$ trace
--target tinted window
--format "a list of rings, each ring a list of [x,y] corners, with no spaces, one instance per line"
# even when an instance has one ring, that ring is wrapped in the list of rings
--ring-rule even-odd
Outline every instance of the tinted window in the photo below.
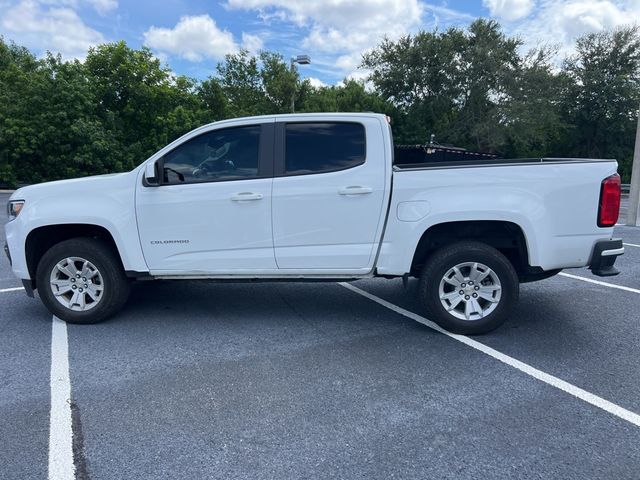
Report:
[[[261,126],[247,126],[216,130],[203,134],[188,141],[164,156],[164,183],[174,184],[248,178],[258,176],[259,143]]]
[[[325,172],[346,169],[365,163],[365,133],[363,125],[356,123],[295,123],[286,125],[286,147],[285,174],[299,174]]]

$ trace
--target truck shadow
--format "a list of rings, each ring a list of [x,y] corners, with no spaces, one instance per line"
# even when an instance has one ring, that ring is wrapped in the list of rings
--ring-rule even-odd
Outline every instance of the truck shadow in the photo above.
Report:
[[[374,326],[392,326],[395,314],[347,290],[335,283],[225,283],[201,281],[154,281],[134,283],[129,301],[122,312],[108,322],[113,323],[147,321],[151,315],[157,320],[161,318],[175,322],[192,322],[218,325],[230,322],[248,324],[269,322],[273,324],[300,323],[324,323],[338,327],[341,322],[355,327],[370,328]]]
[[[135,284],[130,299],[124,310],[108,322],[114,324],[137,322],[151,322],[158,328],[160,323],[179,323],[205,329],[234,324],[238,328],[267,323],[274,328],[295,324],[306,324],[321,328],[335,336],[357,331],[399,328],[409,328],[429,337],[438,334],[427,327],[347,290],[335,283],[237,283],[154,281]],[[576,300],[576,289],[554,289],[544,281],[537,284],[523,285],[519,302],[509,320],[500,328],[491,333],[475,337],[480,342],[492,344],[520,344],[530,342],[541,345],[557,344],[559,348],[551,354],[562,357],[562,345],[566,338],[584,341],[586,349],[599,340],[591,328],[586,328],[585,320],[592,325],[594,321],[588,319],[599,314],[589,303]],[[405,289],[400,280],[367,280],[353,283],[358,287],[409,311],[424,316],[424,312],[417,298],[417,280],[411,280]]]

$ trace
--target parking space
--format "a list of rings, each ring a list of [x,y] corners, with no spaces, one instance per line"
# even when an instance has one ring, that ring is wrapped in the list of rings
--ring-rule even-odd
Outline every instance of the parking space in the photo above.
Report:
[[[213,284],[205,282],[141,282],[135,285],[127,308],[113,320],[92,326],[68,326],[68,335],[76,477],[83,478],[592,478],[637,479],[640,468],[640,426],[412,320],[402,310],[422,314],[415,300],[416,283],[376,279],[353,283],[359,289],[397,307],[395,311],[336,283]],[[508,356],[593,394],[632,414],[640,414],[640,248],[630,247],[618,263],[622,275],[607,279],[592,277],[587,270],[571,270],[569,274],[630,288],[623,290],[564,276],[522,286],[520,303],[511,320],[498,331],[474,339]],[[0,293],[0,439],[0,478],[46,478],[49,441],[51,318],[39,301],[16,291]],[[616,227],[625,242],[640,245],[640,228]],[[0,262],[1,289],[20,285],[10,275],[7,262]]]
[[[0,478],[41,478],[47,475],[47,454],[49,439],[49,416],[50,402],[49,385],[51,318],[38,304],[19,291],[0,292],[0,446]],[[21,286],[20,282],[12,275],[8,261],[4,257],[0,263],[0,291]],[[4,240],[3,227],[7,220],[5,206],[9,195],[0,193],[0,234]]]

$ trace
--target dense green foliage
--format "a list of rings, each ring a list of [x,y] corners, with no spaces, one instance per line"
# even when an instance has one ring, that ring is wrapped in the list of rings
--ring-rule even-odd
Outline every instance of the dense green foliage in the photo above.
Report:
[[[497,152],[508,157],[564,156],[610,158],[618,159],[623,177],[629,179],[640,94],[640,41],[637,28],[633,27],[583,36],[577,42],[575,54],[558,65],[556,53],[548,46],[520,55],[522,41],[504,35],[496,21],[476,20],[466,31],[455,28],[442,32],[421,32],[394,42],[387,40],[364,58],[363,65],[373,71],[371,78],[376,91],[399,108],[397,135],[401,142],[422,142],[433,132],[439,141],[482,151]]]
[[[512,157],[555,156],[613,157],[619,160],[624,178],[629,177],[640,92],[640,41],[636,27],[588,35],[577,40],[575,55],[558,64],[556,52],[546,47],[522,55],[520,39],[506,36],[495,21],[477,20],[465,30],[454,28],[441,32],[422,32],[393,41],[386,40],[363,58],[363,66],[371,70],[371,89],[353,79],[336,86],[317,88],[299,78],[280,54],[265,51],[256,57],[245,51],[227,56],[212,76],[203,81],[175,75],[146,49],[131,49],[123,42],[102,45],[90,50],[84,62],[66,62],[51,54],[39,59],[23,47],[0,40],[0,183],[32,182],[126,170],[136,166],[163,145],[201,124],[229,117],[289,112],[292,95],[298,112],[323,111],[375,111],[391,115],[397,143],[424,143],[432,132],[440,142]]]

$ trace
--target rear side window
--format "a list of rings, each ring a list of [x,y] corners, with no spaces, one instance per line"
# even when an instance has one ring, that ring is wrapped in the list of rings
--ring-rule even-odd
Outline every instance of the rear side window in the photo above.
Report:
[[[286,125],[285,175],[296,175],[336,171],[350,168],[364,164],[366,155],[366,142],[364,125],[357,123],[337,123],[324,122],[320,123],[290,123]]]

